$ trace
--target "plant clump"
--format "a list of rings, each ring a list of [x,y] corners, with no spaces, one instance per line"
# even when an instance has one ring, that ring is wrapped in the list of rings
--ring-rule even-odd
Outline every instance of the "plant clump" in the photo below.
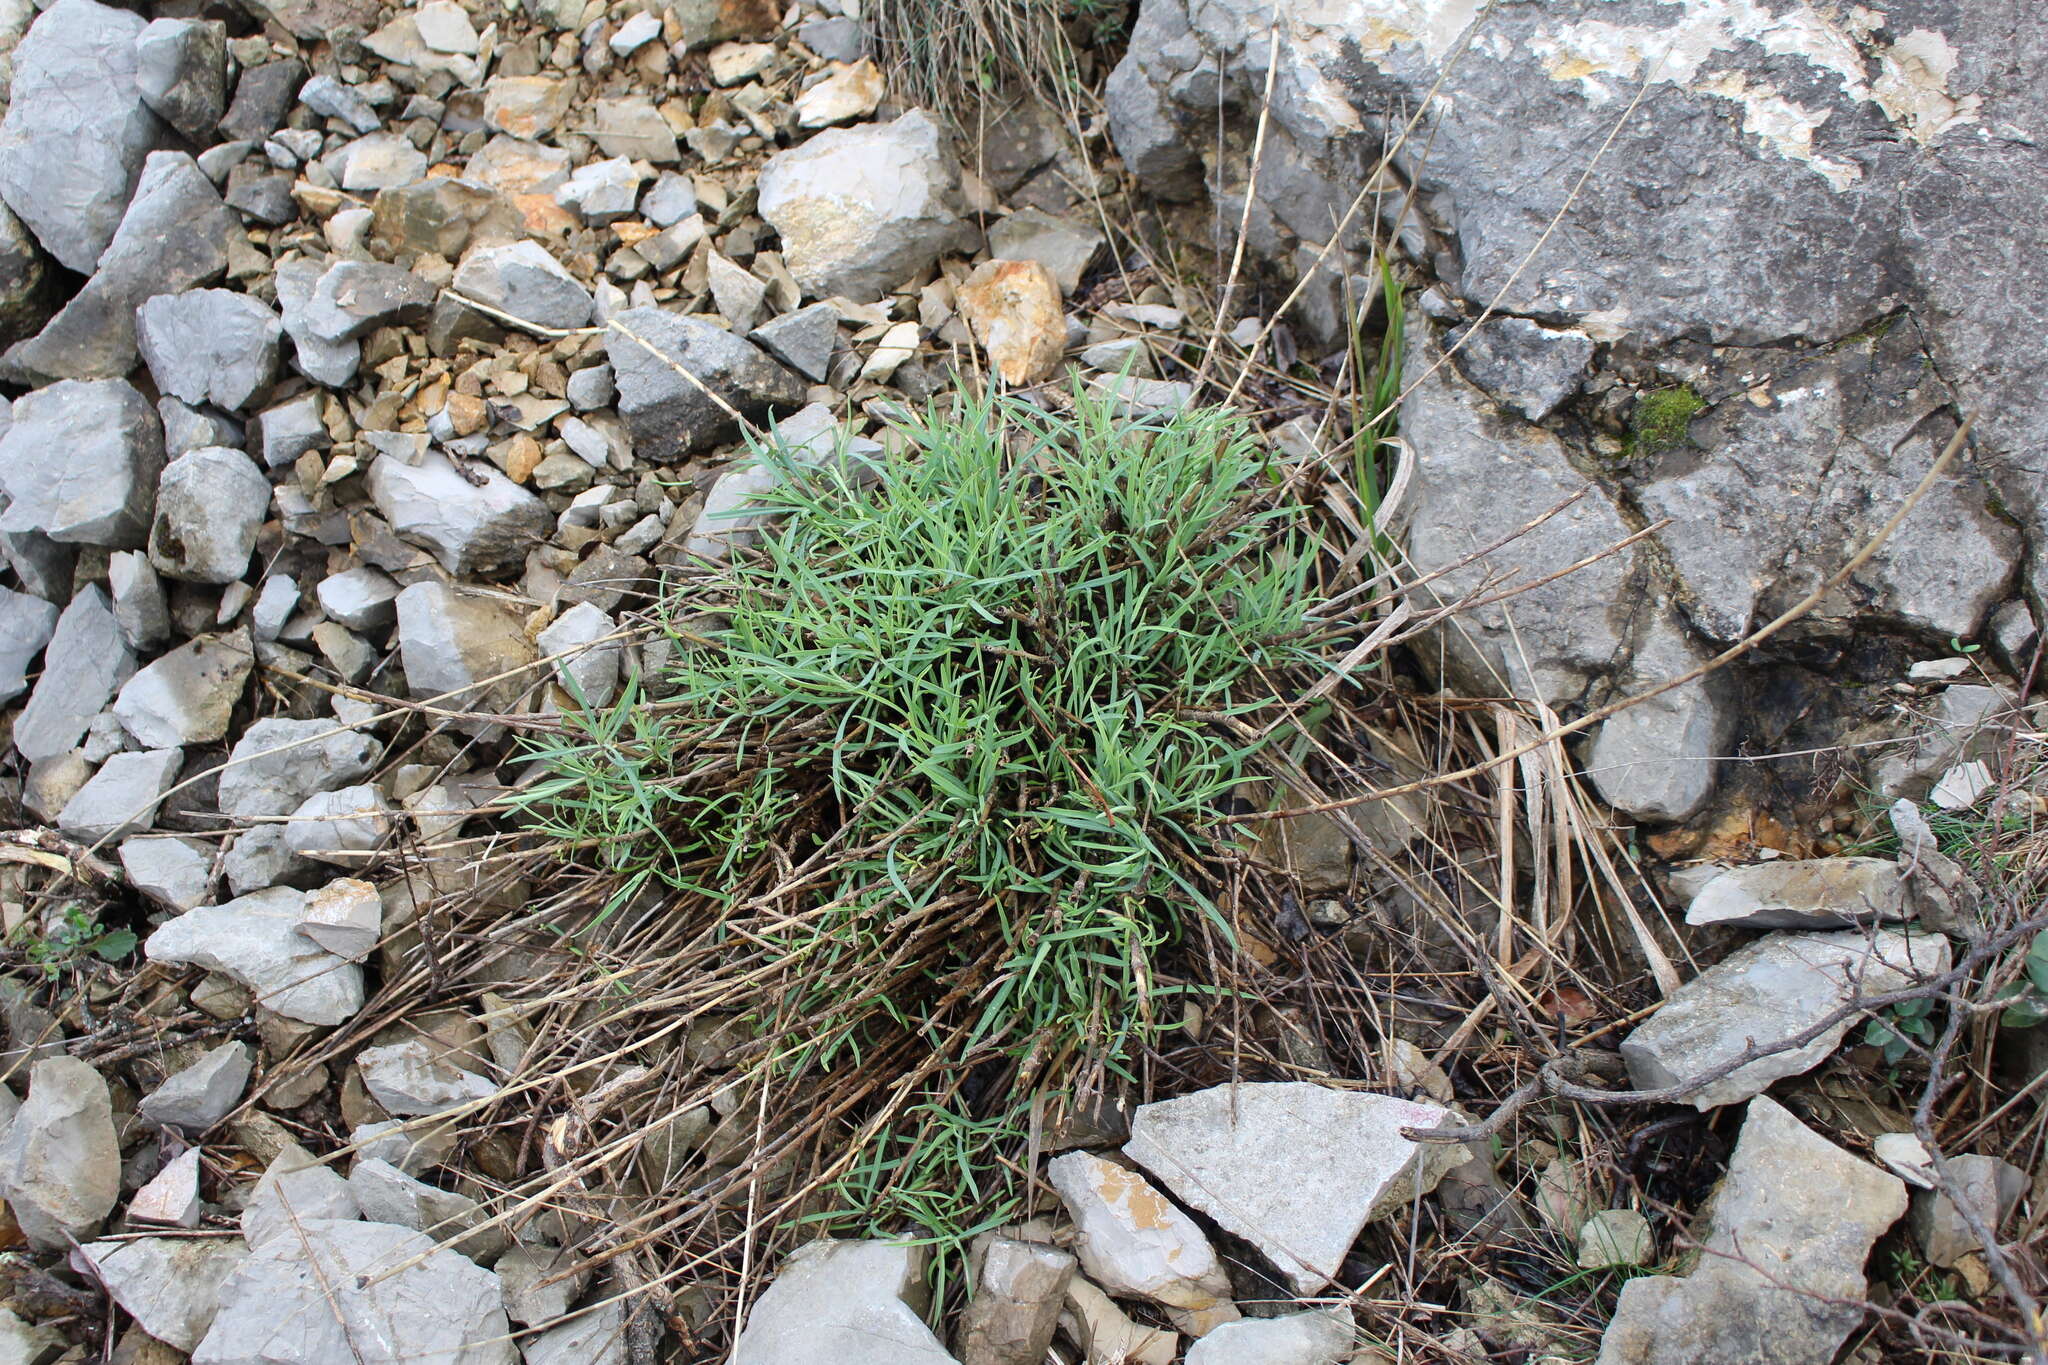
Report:
[[[1674,448],[1686,438],[1690,422],[1706,405],[1705,399],[1687,384],[1646,391],[1637,397],[1631,410],[1627,446],[1630,455],[1655,455]]]
[[[754,456],[778,467],[781,528],[669,602],[667,621],[682,650],[658,705],[629,696],[540,752],[550,772],[524,799],[542,829],[579,847],[600,847],[618,886],[613,905],[669,890],[714,906],[707,932],[732,934],[766,1068],[807,1071],[829,1092],[834,1075],[909,1036],[924,1060],[861,1126],[822,1221],[847,1230],[922,1234],[948,1247],[1013,1213],[1028,1123],[1093,1076],[1121,1071],[1196,986],[1169,959],[1199,917],[1230,939],[1212,892],[1235,841],[1214,827],[1262,742],[1251,717],[1284,695],[1284,678],[1306,661],[1306,511],[1284,496],[1268,454],[1240,420],[1216,409],[1138,421],[1084,401],[1056,416],[1014,400],[961,397],[903,428],[904,454],[866,467],[846,458],[801,466],[765,441]],[[742,889],[759,887],[765,881],[803,887],[764,918]]]

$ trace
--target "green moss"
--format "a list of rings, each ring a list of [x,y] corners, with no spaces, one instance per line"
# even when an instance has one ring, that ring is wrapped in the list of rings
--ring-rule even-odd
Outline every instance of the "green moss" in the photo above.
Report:
[[[1689,386],[1683,384],[1645,392],[1637,398],[1629,418],[1628,452],[1632,455],[1653,455],[1672,448],[1684,440],[1690,420],[1706,406],[1705,400]]]

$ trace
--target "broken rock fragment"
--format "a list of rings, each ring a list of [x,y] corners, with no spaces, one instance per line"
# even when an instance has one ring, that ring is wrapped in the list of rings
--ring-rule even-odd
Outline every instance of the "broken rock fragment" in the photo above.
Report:
[[[90,1263],[97,1279],[150,1336],[182,1351],[189,1351],[200,1342],[214,1318],[221,1285],[249,1253],[241,1239],[152,1237],[139,1239],[88,1243],[77,1253]]]
[[[135,389],[120,379],[61,382],[27,393],[14,403],[14,421],[0,440],[0,490],[8,503],[0,515],[0,532],[38,533],[60,543],[82,543],[117,549],[139,548],[144,542],[163,459],[162,431],[155,412]]]
[[[330,953],[297,931],[304,918],[305,892],[278,885],[223,904],[189,911],[158,928],[144,943],[144,955],[152,961],[197,965],[225,973],[251,989],[259,1003],[287,1017],[311,1024],[338,1024],[353,1016],[365,1002],[361,968]]]
[[[760,349],[726,330],[655,308],[633,308],[616,315],[605,341],[619,395],[619,410],[631,433],[636,457],[667,464],[738,434],[738,423],[718,400],[752,420],[777,407],[793,408],[804,403],[803,381]]]
[[[1089,1278],[1112,1293],[1147,1298],[1161,1305],[1178,1328],[1197,1337],[1238,1316],[1224,1267],[1198,1225],[1132,1169],[1082,1150],[1056,1157],[1048,1166],[1048,1178],[1061,1196],[1077,1228],[1076,1251]]]
[[[1877,995],[1948,969],[1951,950],[1941,935],[1878,930],[1829,933],[1773,933],[1729,955],[1669,996],[1657,1013],[1628,1036],[1619,1048],[1637,1088],[1662,1089],[1702,1076],[1741,1057],[1750,1044],[1769,1045],[1805,1031],[1859,995]],[[1834,1050],[1855,1020],[1845,1016],[1806,1044],[1752,1060],[1682,1097],[1702,1110],[1743,1101],[1781,1078],[1810,1070]]]
[[[1889,860],[1869,857],[1841,857],[1774,861],[1730,868],[1709,882],[1694,896],[1687,909],[1686,922],[1693,925],[1725,924],[1774,929],[1826,929],[1873,921],[1897,921],[1907,918],[1907,888],[1899,866]]]
[[[1451,1111],[1435,1105],[1299,1082],[1225,1085],[1136,1109],[1124,1151],[1182,1200],[1260,1249],[1299,1294],[1313,1294],[1331,1282],[1364,1225],[1434,1188],[1444,1171],[1466,1157],[1459,1145],[1419,1143],[1402,1136],[1402,1128],[1431,1129],[1455,1124]]]
[[[0,1188],[23,1234],[37,1247],[61,1250],[94,1232],[115,1206],[120,1193],[120,1158],[107,1083],[91,1066],[75,1058],[60,1056],[37,1061],[29,1071],[28,1095],[0,1138]]]
[[[733,1365],[801,1365],[829,1361],[855,1365],[957,1365],[907,1300],[923,1298],[923,1259],[920,1249],[889,1242],[820,1240],[800,1247],[786,1258],[773,1281],[751,1307],[732,1353]]]

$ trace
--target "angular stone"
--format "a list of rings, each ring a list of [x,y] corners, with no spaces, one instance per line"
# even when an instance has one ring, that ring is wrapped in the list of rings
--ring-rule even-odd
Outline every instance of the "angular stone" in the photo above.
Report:
[[[1698,1267],[1683,1279],[1663,1275],[1628,1280],[1602,1341],[1598,1365],[1695,1365],[1715,1361],[1768,1361],[1794,1365],[1825,1365],[1864,1316],[1865,1264],[1874,1241],[1905,1212],[1907,1201],[1902,1183],[1827,1142],[1766,1096],[1751,1098],[1734,1154],[1715,1200]]]
[[[206,1337],[192,1354],[193,1365],[320,1365],[356,1359],[359,1341],[402,1343],[407,1365],[517,1365],[518,1357],[500,1301],[497,1277],[453,1251],[439,1250],[422,1234],[392,1225],[313,1218],[302,1223],[294,1236],[259,1245],[221,1288],[219,1311]]]
[[[359,138],[328,154],[323,160],[344,190],[358,193],[373,192],[406,186],[417,182],[425,176],[428,166],[427,157],[408,139],[398,134],[376,133]]]
[[[881,71],[872,60],[864,58],[833,73],[803,91],[793,103],[801,128],[821,128],[865,118],[874,113],[885,93],[885,82]]]
[[[998,260],[1039,262],[1051,271],[1062,295],[1072,294],[1106,241],[1095,227],[1027,207],[995,222],[988,228],[988,243],[991,255]]]
[[[381,125],[381,120],[369,102],[358,92],[330,75],[319,73],[306,82],[299,92],[299,101],[324,118],[338,119],[348,124],[357,134],[366,134],[376,131]]]
[[[1009,385],[1024,386],[1049,378],[1057,367],[1065,348],[1066,328],[1059,285],[1051,270],[1037,261],[991,260],[977,267],[958,291],[961,310],[997,371]]]
[[[85,0],[59,0],[36,18],[14,53],[9,106],[0,127],[0,197],[27,224],[47,251],[72,272],[90,274],[116,233],[147,154],[166,139],[166,129],[144,102],[137,81],[136,42],[146,26],[138,15]]]
[[[430,0],[416,9],[414,16],[423,41],[435,51],[475,56],[480,50],[479,37],[466,11],[454,0]]]
[[[83,1246],[77,1254],[92,1264],[96,1278],[150,1336],[181,1351],[190,1351],[200,1342],[213,1320],[221,1285],[249,1254],[241,1239],[152,1237],[131,1240],[95,1242]]]
[[[287,1141],[270,1161],[247,1200],[240,1220],[244,1241],[252,1250],[278,1241],[287,1246],[298,1244],[298,1231],[307,1220],[351,1220],[360,1214],[347,1180],[295,1142]]]
[[[588,225],[601,226],[631,215],[639,195],[641,175],[625,157],[587,163],[568,176],[552,193],[558,203],[576,214]]]
[[[1089,1278],[1112,1293],[1145,1298],[1161,1305],[1179,1329],[1197,1338],[1238,1316],[1224,1266],[1199,1227],[1135,1171],[1084,1151],[1073,1151],[1054,1159],[1047,1167],[1048,1178],[1065,1203],[1078,1233],[1074,1249]]]
[[[182,762],[182,753],[174,748],[114,754],[65,804],[55,820],[60,830],[70,837],[91,844],[123,838],[153,826],[161,800],[176,779]]]
[[[732,1365],[804,1365],[828,1361],[875,1365],[957,1365],[906,1299],[923,1299],[922,1250],[890,1242],[820,1240],[801,1246],[787,1257],[771,1283],[749,1309],[744,1327],[733,1347]]]
[[[1669,996],[1659,1011],[1622,1041],[1619,1048],[1637,1088],[1654,1089],[1679,1085],[1740,1057],[1750,1043],[1771,1044],[1805,1031],[1852,998],[1897,990],[1917,978],[1946,971],[1950,962],[1950,945],[1942,935],[1909,934],[1880,928],[1832,933],[1773,933],[1730,954]],[[1845,1017],[1804,1045],[1755,1059],[1681,1098],[1702,1110],[1743,1101],[1782,1077],[1805,1073],[1832,1053],[1854,1021]]]
[[[1245,1319],[1225,1324],[1195,1343],[1186,1354],[1186,1365],[1339,1365],[1351,1359],[1354,1325],[1350,1311],[1340,1308],[1293,1313],[1271,1318]]]
[[[577,91],[572,81],[546,76],[500,76],[490,80],[484,91],[483,117],[487,127],[519,139],[537,140],[552,132],[567,115]]]
[[[681,160],[675,134],[667,121],[649,101],[640,98],[600,99],[592,100],[589,107],[590,135],[607,157],[619,157],[661,165],[674,164]]]
[[[1894,922],[1908,918],[1906,882],[1897,863],[1873,857],[1838,857],[1806,860],[1783,860],[1730,868],[1712,879],[1692,899],[1685,913],[1688,925],[1728,924],[1761,929],[1827,929],[1875,921]]]
[[[70,1344],[64,1336],[52,1327],[24,1321],[9,1308],[0,1307],[0,1359],[32,1363],[58,1357]]]
[[[437,1243],[447,1244],[479,1264],[491,1264],[506,1248],[509,1239],[501,1224],[472,1232],[489,1217],[475,1200],[426,1184],[381,1159],[358,1157],[350,1172],[347,1185],[365,1220],[388,1223],[422,1232]]]
[[[715,306],[736,333],[747,333],[761,320],[766,304],[767,285],[714,249],[710,254],[707,263],[707,278]]]
[[[460,470],[444,455],[431,452],[416,466],[382,455],[372,462],[366,483],[373,501],[399,537],[427,549],[450,573],[467,576],[492,572],[519,562],[550,531],[551,519],[546,503],[487,465]]]
[[[179,152],[151,152],[117,230],[88,281],[41,332],[9,349],[0,364],[15,374],[42,379],[111,379],[126,374],[137,361],[136,310],[143,302],[160,294],[175,293],[218,279],[228,267],[228,242],[242,232],[233,214],[190,156]]]
[[[286,846],[295,856],[348,867],[361,867],[389,840],[393,822],[393,810],[381,790],[372,784],[362,784],[313,794],[294,810],[285,828]]]
[[[239,411],[267,390],[276,372],[284,329],[277,314],[257,298],[227,290],[210,289],[155,296],[141,305],[137,315],[138,348],[160,390],[192,405],[208,403],[231,412]]]
[[[1078,1275],[1070,1282],[1061,1319],[1062,1330],[1082,1347],[1089,1362],[1121,1361],[1128,1365],[1170,1365],[1179,1358],[1179,1337],[1174,1332],[1143,1326],[1132,1321],[1105,1293]]]
[[[382,935],[383,906],[375,886],[365,881],[341,877],[307,896],[305,917],[299,931],[330,952],[349,961],[361,961],[371,955]]]
[[[114,1208],[120,1193],[120,1155],[107,1083],[92,1067],[74,1058],[60,1055],[35,1062],[30,1069],[28,1097],[0,1136],[0,1188],[23,1234],[38,1248],[66,1250],[74,1239],[90,1236]]]
[[[320,276],[303,310],[303,329],[318,341],[333,344],[358,339],[379,327],[415,323],[424,319],[435,298],[433,287],[417,275],[398,266],[372,261],[340,260],[329,266]]]
[[[120,380],[80,382],[66,380],[24,395],[14,403],[14,422],[0,438],[0,490],[8,501],[0,517],[0,531],[42,534],[55,541],[129,549],[143,545],[163,458],[161,430],[153,409],[130,385]]]
[[[371,242],[388,254],[429,253],[454,261],[470,248],[518,240],[523,231],[521,217],[511,201],[492,184],[446,176],[434,176],[417,183],[379,191],[372,202]]]
[[[326,341],[315,334],[311,309],[315,293],[327,269],[319,262],[299,258],[278,262],[274,277],[283,326],[294,342],[295,367],[313,382],[338,387],[350,383],[360,364],[360,342],[353,339],[335,342]]]
[[[211,876],[212,857],[197,845],[177,838],[139,837],[126,840],[120,845],[120,858],[130,886],[157,903],[177,911],[189,910],[205,903]]]
[[[1363,1227],[1428,1192],[1464,1153],[1454,1145],[1417,1143],[1401,1136],[1400,1129],[1455,1126],[1455,1116],[1440,1106],[1301,1082],[1226,1085],[1136,1109],[1124,1151],[1183,1201],[1259,1248],[1301,1295],[1313,1294],[1331,1282]]]
[[[289,1018],[312,1024],[334,1025],[348,1020],[363,1006],[364,992],[361,968],[336,957],[297,931],[304,918],[305,893],[288,887],[271,887],[220,905],[195,909],[159,927],[144,943],[145,958],[180,965],[196,965],[223,972],[251,989],[259,1003]]]
[[[220,133],[230,139],[260,140],[266,138],[281,126],[306,77],[305,66],[295,59],[286,58],[245,68],[237,81],[232,102],[219,124]]]
[[[562,1317],[581,1294],[590,1274],[586,1268],[579,1268],[581,1259],[576,1253],[542,1245],[523,1245],[513,1247],[501,1257],[496,1267],[502,1286],[506,1311],[512,1321],[525,1325],[534,1325]]]
[[[238,701],[254,664],[253,648],[245,628],[223,637],[203,637],[167,654],[136,673],[123,687],[112,708],[123,726],[138,743],[158,749],[208,743],[224,738],[234,705]]]
[[[1679,685],[1633,705],[1601,724],[1586,752],[1585,769],[1602,799],[1642,820],[1680,821],[1694,816],[1713,794],[1719,757],[1728,751],[1732,720],[1727,687],[1718,675]],[[1668,606],[1658,603],[1638,630],[1633,652],[1611,681],[1611,689],[1621,697],[1645,693],[1668,680],[1691,672],[1704,656],[1683,637]]]
[[[15,747],[31,763],[53,759],[73,748],[122,683],[135,672],[136,658],[125,642],[104,592],[96,585],[86,585],[62,612],[45,653],[45,668],[21,714],[16,718],[13,735]]]
[[[464,257],[453,278],[453,288],[458,294],[541,331],[577,329],[589,322],[593,304],[590,293],[539,243],[527,239],[510,245],[478,247]]]
[[[172,635],[172,627],[168,603],[161,581],[144,552],[117,552],[108,557],[108,589],[112,595],[112,609],[124,640],[135,650],[149,652],[161,647]]]
[[[410,1041],[366,1049],[355,1058],[365,1085],[378,1103],[395,1116],[432,1115],[493,1097],[499,1086],[485,1077],[459,1067],[423,1040]]]
[[[211,143],[227,105],[226,28],[220,21],[161,18],[151,21],[136,38],[136,88],[145,103],[189,141],[203,146]]]
[[[535,637],[542,655],[560,655],[553,667],[564,688],[584,707],[601,708],[608,705],[618,690],[622,642],[609,638],[618,634],[618,626],[610,616],[589,603],[576,603]]]
[[[567,150],[500,134],[493,137],[469,159],[467,170],[468,177],[507,195],[534,194],[552,194],[569,179],[574,158]]]
[[[828,378],[833,351],[838,340],[839,314],[830,304],[816,303],[763,324],[749,333],[749,338],[788,367],[815,383],[824,383]]]
[[[7,588],[0,588],[0,705],[9,702],[27,690],[27,671],[52,637],[59,615],[57,605]]]
[[[199,1182],[201,1150],[194,1146],[172,1160],[136,1194],[127,1211],[129,1222],[193,1228],[197,1226],[202,1215]]]
[[[332,620],[352,630],[373,632],[385,629],[396,621],[395,600],[400,588],[396,581],[383,571],[368,565],[360,565],[322,579],[316,589],[316,596],[322,611]]]
[[[195,1138],[225,1118],[239,1102],[252,1072],[254,1056],[247,1044],[234,1040],[204,1054],[200,1059],[172,1075],[137,1103],[140,1116],[159,1127],[175,1127]]]
[[[972,1296],[962,1311],[955,1335],[956,1351],[964,1365],[1042,1365],[1058,1325],[1059,1314],[1076,1266],[1075,1257],[1058,1248],[996,1235],[982,1248]]]
[[[1452,361],[1476,385],[1530,421],[1542,422],[1581,388],[1596,345],[1584,331],[1548,328],[1528,319],[1514,316],[1493,316],[1475,330],[1466,326],[1454,330],[1446,340],[1459,346]]]
[[[52,288],[54,280],[51,264],[23,222],[0,202],[0,348],[40,331],[57,305]]]
[[[973,229],[962,217],[959,169],[937,124],[917,109],[890,123],[829,130],[769,159],[759,177],[759,212],[781,235],[787,266],[800,285],[815,298],[840,294],[859,302],[870,302],[902,284],[948,249],[963,249],[972,242]]]
[[[741,338],[711,325],[653,308],[633,308],[615,315],[605,341],[620,396],[620,412],[631,432],[635,456],[657,463],[670,463],[738,434],[738,423],[702,390],[706,388],[751,420],[777,406],[796,407],[804,401],[804,387],[799,377]],[[679,366],[696,378],[697,385],[675,370]]]
[[[298,720],[272,717],[253,722],[237,741],[219,779],[219,807],[223,815],[245,818],[287,815],[311,795],[349,785],[372,772],[383,748],[374,738],[321,719]]]
[[[1577,1265],[1586,1270],[1649,1265],[1655,1262],[1655,1238],[1647,1219],[1634,1209],[1612,1209],[1594,1213],[1582,1226],[1578,1235]]]
[[[629,1358],[626,1335],[625,1304],[617,1300],[609,1300],[524,1342],[525,1365],[626,1365]]]
[[[2031,1188],[2026,1172],[2004,1160],[1986,1154],[1947,1157],[1948,1177],[1976,1216],[1995,1236]],[[1959,1266],[1967,1256],[1980,1255],[1984,1248],[1949,1195],[1930,1188],[1918,1188],[1910,1193],[1909,1228],[1931,1265],[1948,1268]],[[1928,1178],[1933,1175],[1931,1160],[1924,1169]]]

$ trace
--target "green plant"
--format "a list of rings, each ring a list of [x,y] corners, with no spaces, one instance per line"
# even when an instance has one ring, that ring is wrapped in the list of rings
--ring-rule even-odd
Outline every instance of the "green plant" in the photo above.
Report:
[[[1628,453],[1632,456],[1657,454],[1675,447],[1686,437],[1689,423],[1706,405],[1705,400],[1688,385],[1681,384],[1648,391],[1638,395],[1631,410],[1627,443]]]
[[[1384,560],[1390,556],[1394,546],[1377,525],[1387,477],[1385,459],[1398,422],[1397,407],[1402,385],[1405,316],[1403,288],[1386,257],[1380,257],[1379,282],[1387,323],[1376,347],[1369,347],[1364,340],[1365,310],[1352,305],[1349,355],[1352,367],[1352,452],[1354,484],[1368,523],[1374,530],[1374,552]]]
[[[907,1036],[929,1051],[920,1082],[857,1142],[826,1226],[909,1229],[949,1251],[1014,1204],[1022,1105],[1067,1090],[1083,1065],[1123,1068],[1170,1011],[1159,962],[1202,916],[1226,942],[1229,930],[1207,892],[1206,860],[1230,844],[1209,822],[1243,779],[1259,742],[1239,720],[1280,697],[1285,670],[1307,661],[1304,509],[1279,497],[1266,449],[1237,417],[1213,409],[1135,420],[1082,397],[1056,416],[1012,399],[960,397],[901,429],[909,454],[867,469],[842,458],[802,466],[768,444],[752,453],[778,469],[781,528],[668,610],[683,649],[658,710],[630,694],[536,751],[551,773],[521,800],[537,828],[605,861],[618,883],[610,908],[658,885],[705,896],[731,911],[766,856],[823,862],[801,907],[746,923],[758,1028],[781,1075],[807,1067],[824,1084]],[[709,637],[682,629],[708,611],[723,624]]]
[[[54,980],[88,956],[95,956],[107,962],[118,961],[134,950],[138,941],[136,934],[126,929],[106,929],[82,907],[70,904],[55,922],[38,933],[26,925],[16,931],[28,960],[41,969],[47,978]]]
[[[1897,1065],[1918,1045],[1923,1048],[1933,1045],[1936,1035],[1933,1019],[1934,1001],[1930,998],[1904,1000],[1885,1008],[1880,1015],[1869,1020],[1864,1030],[1864,1043],[1879,1048],[1887,1065]]]
[[[2007,1027],[2022,1028],[2032,1027],[2048,1021],[2048,929],[2034,935],[2022,958],[2020,979],[2007,988],[2005,1007],[2000,1015],[2001,1024]]]

